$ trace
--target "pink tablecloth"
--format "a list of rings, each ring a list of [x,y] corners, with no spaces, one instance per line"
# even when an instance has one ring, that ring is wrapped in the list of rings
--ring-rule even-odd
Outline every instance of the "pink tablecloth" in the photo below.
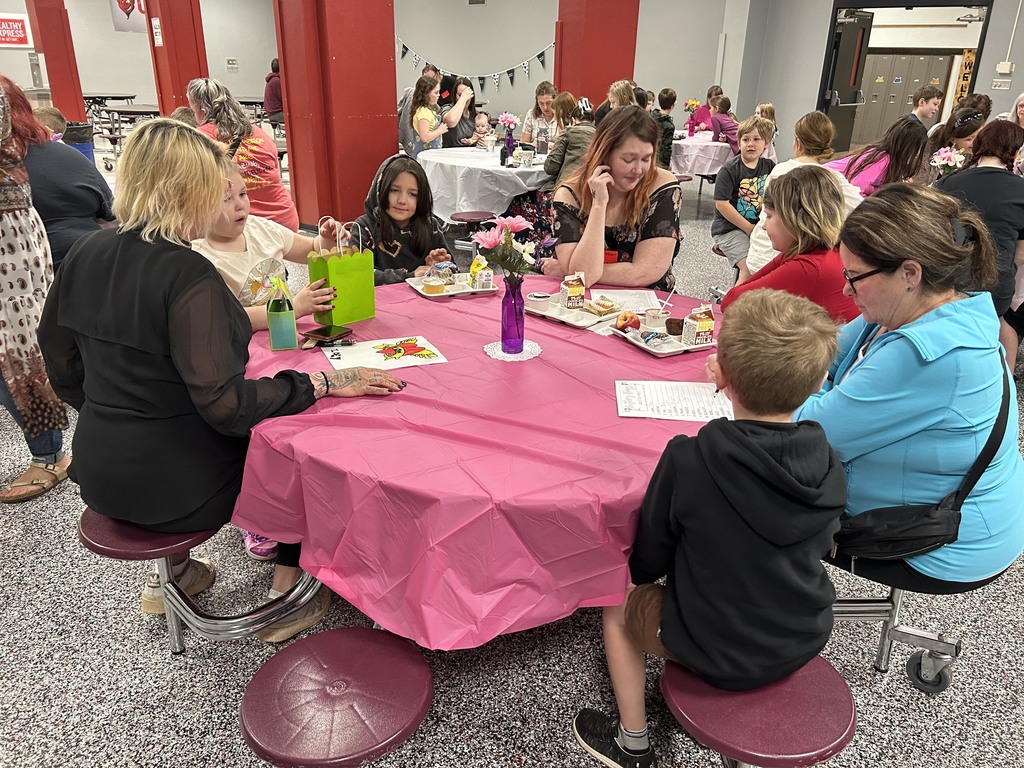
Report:
[[[525,362],[500,362],[487,357],[481,348],[499,337],[499,295],[428,300],[402,284],[377,289],[377,318],[356,324],[356,337],[363,340],[421,335],[438,347],[450,362],[399,370],[398,375],[409,383],[405,391],[386,398],[324,399],[302,414],[265,421],[254,429],[234,523],[279,540],[303,542],[301,566],[386,628],[432,649],[474,648],[503,633],[527,629],[567,616],[579,607],[621,602],[627,580],[627,555],[635,530],[637,510],[656,462],[668,439],[679,433],[695,434],[699,423],[617,417],[614,380],[704,380],[705,352],[658,359],[616,337],[605,337],[526,315],[527,337],[542,345],[541,357]],[[313,371],[329,367],[321,351],[269,352],[266,332],[259,332],[250,345],[249,376],[268,375],[285,368]],[[526,290],[556,290],[553,278],[530,276]],[[699,302],[675,297],[677,315]]]
[[[676,174],[703,175],[715,175],[725,162],[732,157],[732,152],[728,143],[712,141],[712,131],[697,132],[693,137],[684,137],[673,141],[672,153],[670,163],[671,171]]]

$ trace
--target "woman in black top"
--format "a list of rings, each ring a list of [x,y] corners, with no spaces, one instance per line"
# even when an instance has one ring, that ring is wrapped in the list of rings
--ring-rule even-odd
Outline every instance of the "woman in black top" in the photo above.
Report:
[[[155,119],[132,131],[119,164],[115,207],[122,228],[85,236],[68,254],[46,302],[40,324],[40,342],[51,384],[60,397],[79,412],[70,477],[80,485],[83,500],[98,513],[160,531],[198,531],[218,527],[229,520],[239,491],[250,429],[262,419],[299,413],[323,396],[387,395],[403,385],[384,371],[360,368],[314,373],[283,371],[272,378],[245,379],[251,324],[210,261],[189,247],[189,240],[204,235],[218,214],[225,191],[225,171],[230,163],[222,148],[192,128],[170,119]],[[329,606],[329,592],[322,590],[317,599],[259,635],[278,642],[319,621]],[[174,572],[184,591],[194,595],[214,582],[213,565],[182,556]],[[284,592],[299,580],[298,545],[281,545],[271,593]],[[164,611],[159,582],[146,585],[142,610],[155,613]]]

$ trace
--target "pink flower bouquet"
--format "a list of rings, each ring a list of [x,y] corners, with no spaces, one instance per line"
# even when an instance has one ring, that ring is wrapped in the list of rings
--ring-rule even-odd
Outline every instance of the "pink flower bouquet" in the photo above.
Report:
[[[535,261],[534,255],[535,243],[520,243],[514,239],[513,234],[534,228],[532,224],[521,216],[513,217],[498,217],[494,220],[495,226],[491,229],[475,233],[471,238],[481,247],[489,250],[488,263],[502,269],[506,276],[513,276],[519,278],[531,271]]]
[[[966,154],[959,150],[949,147],[942,147],[931,156],[930,165],[938,168],[942,176],[947,176],[961,169],[966,159]]]

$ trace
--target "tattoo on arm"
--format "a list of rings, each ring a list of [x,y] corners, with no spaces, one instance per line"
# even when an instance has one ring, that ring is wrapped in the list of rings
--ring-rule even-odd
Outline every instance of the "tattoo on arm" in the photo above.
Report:
[[[329,384],[326,372],[317,372],[309,374],[314,390],[314,397],[317,401],[327,395],[329,391]]]
[[[362,378],[360,374],[363,369],[355,368],[331,371],[327,373],[329,389],[343,389],[356,383]]]

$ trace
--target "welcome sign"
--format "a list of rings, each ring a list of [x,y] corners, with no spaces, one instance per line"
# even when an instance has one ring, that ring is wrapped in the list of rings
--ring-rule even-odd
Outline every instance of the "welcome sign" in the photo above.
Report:
[[[5,14],[0,14],[0,48],[33,49],[33,42],[27,14]]]

